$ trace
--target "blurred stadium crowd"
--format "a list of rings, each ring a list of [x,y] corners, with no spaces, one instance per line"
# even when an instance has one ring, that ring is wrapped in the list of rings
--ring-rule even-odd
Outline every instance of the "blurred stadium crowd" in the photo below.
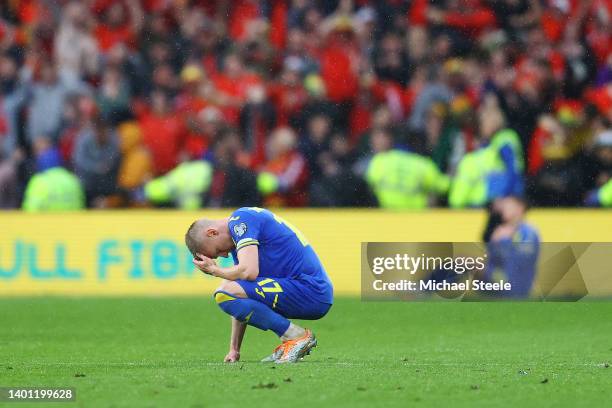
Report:
[[[349,0],[217,0],[0,0],[0,208],[54,209],[162,206],[188,208],[253,205],[278,206],[381,206],[389,208],[423,208],[428,206],[479,207],[500,196],[523,195],[535,206],[612,205],[612,0],[389,0],[385,1]]]

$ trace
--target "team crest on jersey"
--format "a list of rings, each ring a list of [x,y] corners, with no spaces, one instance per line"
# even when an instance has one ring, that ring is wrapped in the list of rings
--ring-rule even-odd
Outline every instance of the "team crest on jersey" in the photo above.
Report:
[[[247,229],[247,227],[245,223],[243,221],[242,223],[234,225],[233,229],[235,234],[239,237],[240,237],[246,233]]]

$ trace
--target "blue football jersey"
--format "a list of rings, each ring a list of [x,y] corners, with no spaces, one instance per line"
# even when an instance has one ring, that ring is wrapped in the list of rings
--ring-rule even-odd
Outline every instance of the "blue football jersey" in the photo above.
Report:
[[[319,301],[331,304],[333,297],[333,290],[331,282],[320,260],[301,232],[286,221],[268,210],[256,207],[243,207],[233,212],[229,219],[229,230],[237,249],[231,252],[235,263],[238,263],[237,252],[248,245],[257,245],[259,260],[259,277],[288,278],[304,281],[313,292],[304,295],[315,296]]]
[[[513,237],[494,242],[488,242],[487,249],[489,258],[485,273],[486,279],[490,281],[498,281],[502,279],[509,280],[512,285],[511,295],[515,297],[524,298],[529,296],[535,278],[540,249],[540,239],[538,231],[529,224],[521,223]]]

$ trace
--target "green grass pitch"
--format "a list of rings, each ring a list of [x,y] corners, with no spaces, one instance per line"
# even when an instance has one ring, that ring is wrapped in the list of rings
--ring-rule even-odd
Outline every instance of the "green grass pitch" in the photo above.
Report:
[[[339,298],[324,320],[308,323],[319,337],[319,347],[300,364],[279,366],[257,362],[277,345],[274,334],[248,328],[239,364],[220,364],[228,346],[229,320],[208,297],[196,298],[34,298],[0,299],[0,386],[69,386],[77,388],[77,402],[50,406],[87,407],[311,407],[344,406],[356,407],[525,406],[604,406],[609,404],[612,374],[612,303],[598,302],[560,303],[378,303]],[[3,406],[26,407],[43,405],[20,403]]]

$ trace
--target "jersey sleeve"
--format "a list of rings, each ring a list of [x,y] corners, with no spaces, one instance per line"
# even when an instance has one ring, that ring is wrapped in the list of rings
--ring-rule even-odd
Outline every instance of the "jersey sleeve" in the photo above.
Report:
[[[239,209],[232,214],[228,224],[231,236],[236,246],[236,252],[245,247],[251,245],[259,245],[259,241],[261,222],[261,218],[257,213],[249,211],[245,209]]]

